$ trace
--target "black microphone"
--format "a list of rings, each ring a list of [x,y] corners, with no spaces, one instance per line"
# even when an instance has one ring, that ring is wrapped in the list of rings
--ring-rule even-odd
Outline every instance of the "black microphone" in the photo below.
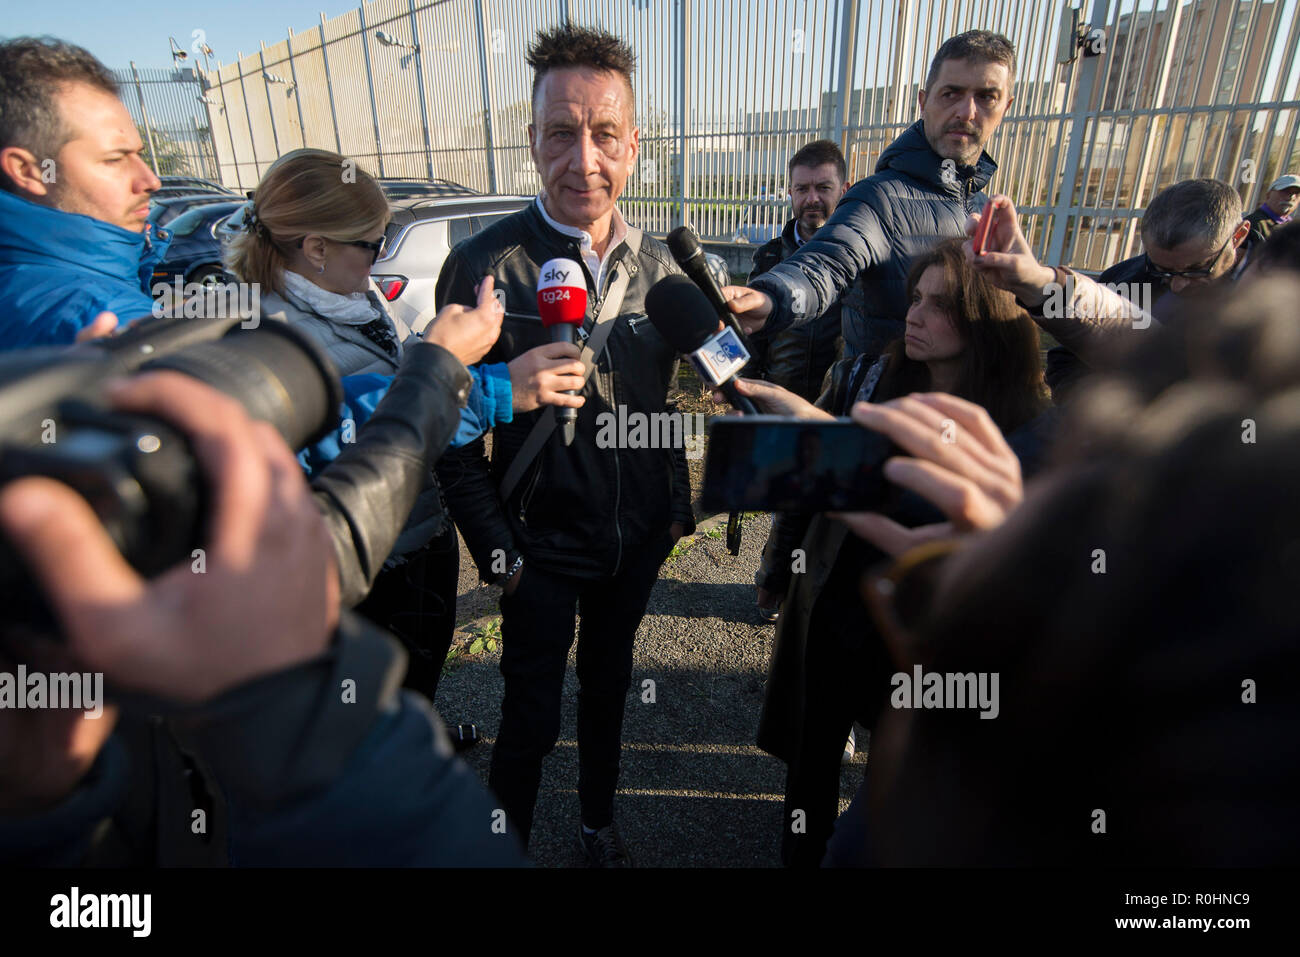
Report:
[[[700,377],[708,385],[720,389],[734,407],[749,415],[757,415],[758,411],[751,401],[737,391],[733,379],[749,360],[750,354],[733,329],[720,323],[705,293],[685,275],[674,274],[657,281],[647,293],[645,303],[648,316],[657,331],[678,352],[688,356]]]
[[[729,308],[725,297],[708,265],[704,252],[695,233],[687,226],[681,226],[668,233],[666,243],[674,259],[682,270],[703,293],[716,313],[737,335],[743,344],[748,342],[734,314]]]

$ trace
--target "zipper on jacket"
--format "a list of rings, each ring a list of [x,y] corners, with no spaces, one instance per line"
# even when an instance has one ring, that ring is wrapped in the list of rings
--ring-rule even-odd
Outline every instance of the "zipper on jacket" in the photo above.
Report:
[[[519,515],[519,520],[522,526],[527,527],[526,522],[526,513],[539,483],[542,466],[540,459],[541,454],[539,451],[539,458],[533,478],[521,499],[521,503]]]
[[[618,446],[616,442],[614,450],[616,481],[615,510],[614,516],[617,545],[616,559],[613,575],[617,575],[621,567],[622,545],[620,505],[621,499],[621,469]],[[609,372],[611,387],[611,396],[617,400],[615,378],[614,373],[613,350],[609,348],[610,337],[607,337],[603,351],[607,354],[609,361]],[[616,279],[618,268],[627,268],[621,264],[615,264],[609,275],[610,284]],[[599,356],[593,356],[593,362],[598,360]],[[609,321],[615,322],[616,318]]]

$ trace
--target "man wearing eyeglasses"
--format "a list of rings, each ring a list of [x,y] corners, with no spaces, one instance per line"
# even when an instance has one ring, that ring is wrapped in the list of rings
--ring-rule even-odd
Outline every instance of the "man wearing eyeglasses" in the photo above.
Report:
[[[1178,314],[1182,297],[1195,297],[1216,284],[1235,281],[1245,270],[1250,252],[1246,240],[1252,224],[1244,219],[1240,197],[1232,187],[1216,179],[1196,179],[1179,182],[1156,194],[1141,219],[1141,234],[1144,252],[1110,267],[1099,276],[1100,283],[1111,284],[1162,322]],[[1061,346],[1048,351],[1045,379],[1058,403],[1091,370],[1074,354]]]

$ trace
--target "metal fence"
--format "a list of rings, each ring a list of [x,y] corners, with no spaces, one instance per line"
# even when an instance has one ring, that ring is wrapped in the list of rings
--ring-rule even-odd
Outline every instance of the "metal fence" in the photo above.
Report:
[[[136,124],[146,148],[146,158],[158,175],[181,175],[215,178],[219,175],[206,105],[202,100],[204,89],[197,73],[189,68],[169,70],[155,69],[138,70],[133,62],[128,69],[113,71],[120,86],[120,95]]]
[[[569,19],[609,30],[627,39],[639,59],[635,85],[642,152],[621,204],[633,222],[660,235],[685,220],[708,239],[762,238],[785,219],[785,161],[802,143],[823,136],[842,144],[853,180],[869,174],[883,149],[918,116],[917,95],[930,59],[944,38],[975,26],[1000,31],[1014,41],[1019,57],[1014,103],[987,150],[1001,165],[991,187],[1012,197],[1024,214],[1029,239],[1047,260],[1098,269],[1136,251],[1138,217],[1154,192],[1183,178],[1213,175],[1236,186],[1250,209],[1277,174],[1300,167],[1299,0],[1086,0],[1078,11],[1052,0],[542,0],[525,5],[498,0],[377,0],[203,74],[203,98],[221,179],[229,186],[251,189],[276,156],[303,145],[336,149],[383,177],[447,178],[484,191],[533,193],[540,187],[527,147],[531,76],[523,54],[537,30]]]

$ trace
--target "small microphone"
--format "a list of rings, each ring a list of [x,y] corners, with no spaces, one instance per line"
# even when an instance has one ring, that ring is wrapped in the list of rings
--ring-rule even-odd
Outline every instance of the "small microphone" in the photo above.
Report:
[[[732,329],[744,344],[748,342],[735,316],[727,305],[727,301],[714,275],[710,270],[702,247],[695,233],[687,226],[681,226],[669,233],[665,241],[671,254],[685,275],[703,292],[713,309],[726,325]]]
[[[734,376],[749,362],[750,354],[735,331],[719,321],[705,293],[685,275],[675,274],[661,279],[653,285],[646,295],[646,311],[656,330],[677,352],[687,355],[703,382],[722,391],[732,405],[744,413],[756,416],[759,412],[750,400],[739,393],[734,384]]]
[[[547,261],[541,268],[537,291],[538,309],[543,325],[551,330],[552,342],[564,342],[577,345],[579,328],[583,325],[587,309],[588,290],[581,267],[574,260],[557,258]],[[572,445],[576,432],[577,409],[571,407],[557,408],[557,417],[562,430],[565,446]],[[566,394],[577,395],[579,390],[566,390]]]

